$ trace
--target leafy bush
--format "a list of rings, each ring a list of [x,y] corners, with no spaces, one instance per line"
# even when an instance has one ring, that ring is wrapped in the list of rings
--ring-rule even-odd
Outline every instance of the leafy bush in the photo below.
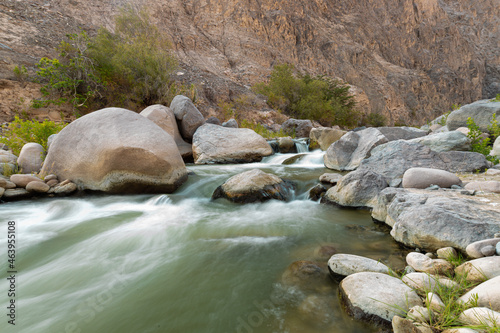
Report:
[[[371,126],[376,127],[380,127],[385,126],[386,122],[387,122],[386,117],[382,114],[374,112],[371,113],[366,116],[365,124]]]
[[[494,102],[500,102],[500,94],[497,94],[495,98],[489,101]]]
[[[316,120],[322,124],[327,126],[333,123],[348,127],[356,125],[358,116],[354,109],[355,104],[354,99],[349,93],[349,86],[325,76],[320,76],[312,77],[308,75],[295,74],[294,66],[289,64],[282,64],[274,66],[269,82],[256,84],[253,88],[255,92],[265,95],[268,100],[267,102],[270,106],[296,118]]]
[[[25,81],[28,77],[28,72],[25,66],[23,65],[19,66],[15,66],[13,70],[15,77],[18,81]]]
[[[467,135],[471,140],[472,147],[472,151],[480,153],[485,155],[486,159],[494,164],[498,164],[499,160],[497,157],[489,155],[491,149],[490,142],[490,138],[481,138],[482,132],[479,127],[470,116],[467,121],[467,125],[469,129],[469,133]]]
[[[15,155],[19,155],[20,151],[25,144],[31,142],[37,143],[43,146],[46,151],[47,147],[47,141],[49,136],[57,133],[63,129],[66,125],[47,120],[40,122],[33,120],[23,120],[16,116],[14,121],[2,127],[2,137],[0,137],[0,142],[8,146],[12,150]]]
[[[94,38],[90,38],[84,30],[79,34],[67,35],[68,40],[59,43],[59,58],[54,59],[42,58],[37,65],[37,78],[43,85],[41,89],[44,99],[33,102],[33,107],[44,107],[49,105],[70,102],[75,109],[87,108],[92,101],[100,104],[125,104],[129,102],[147,105],[158,103],[168,104],[178,91],[183,89],[191,92],[194,98],[196,94],[192,87],[188,89],[180,88],[170,78],[178,63],[171,52],[171,44],[164,33],[154,26],[145,11],[138,11],[126,6],[115,19],[115,33],[101,28]]]

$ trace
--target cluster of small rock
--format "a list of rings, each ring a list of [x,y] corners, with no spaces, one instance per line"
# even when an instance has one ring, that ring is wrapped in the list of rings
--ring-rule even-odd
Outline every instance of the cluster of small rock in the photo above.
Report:
[[[347,313],[357,319],[388,327],[392,325],[394,332],[434,332],[430,327],[431,319],[437,316],[445,306],[439,295],[440,287],[454,288],[458,284],[448,277],[454,275],[463,276],[467,281],[479,283],[478,285],[461,296],[457,302],[469,303],[477,298],[477,305],[464,311],[458,319],[464,325],[484,325],[492,327],[500,327],[500,255],[484,257],[483,252],[491,253],[491,244],[500,245],[500,238],[495,238],[469,244],[467,253],[470,257],[483,256],[480,258],[471,260],[455,268],[448,260],[457,256],[457,251],[451,247],[438,249],[437,254],[412,252],[407,255],[406,260],[408,265],[402,279],[397,278],[390,268],[378,261],[350,254],[335,254],[328,260],[328,266],[331,276],[337,280],[341,280],[339,288],[341,301]],[[474,329],[466,332],[479,332]],[[425,294],[422,299],[418,294]],[[406,314],[407,319],[400,318]],[[450,330],[445,332],[462,332]]]
[[[6,201],[12,201],[40,196],[49,195],[53,196],[55,195],[60,196],[69,195],[77,191],[77,185],[68,180],[61,181],[60,183],[55,174],[48,175],[42,179],[37,176],[30,174],[15,174],[8,178],[0,175],[0,199]]]

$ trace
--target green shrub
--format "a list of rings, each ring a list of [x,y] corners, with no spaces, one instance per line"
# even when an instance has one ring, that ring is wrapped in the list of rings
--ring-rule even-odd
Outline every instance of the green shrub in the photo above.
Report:
[[[500,102],[500,94],[497,94],[495,98],[489,101],[494,102]]]
[[[479,127],[474,121],[470,116],[467,121],[467,125],[469,129],[469,133],[466,135],[471,139],[472,151],[477,152],[485,155],[486,159],[494,164],[498,164],[499,160],[497,157],[489,155],[491,149],[490,142],[490,138],[481,138],[482,132]]]
[[[451,111],[449,111],[444,114],[443,115],[437,123],[438,125],[442,126],[446,126],[448,116],[450,115]],[[455,104],[454,105],[455,107]]]
[[[26,80],[28,77],[28,72],[25,66],[23,65],[19,66],[15,66],[13,70],[16,80],[21,81],[21,82]]]
[[[248,128],[253,130],[258,134],[267,139],[271,139],[279,137],[283,137],[292,136],[290,137],[295,138],[294,134],[290,135],[286,133],[284,133],[281,129],[279,132],[275,132],[268,129],[263,125],[259,123],[254,123],[249,121],[245,119],[243,119],[240,124],[241,129],[242,128]]]
[[[375,127],[380,127],[385,126],[386,122],[387,122],[386,118],[383,114],[379,113],[373,112],[366,116],[366,121],[365,119],[366,125],[367,125]]]
[[[252,88],[255,92],[265,95],[270,106],[296,118],[316,120],[322,124],[328,126],[334,123],[341,126],[350,127],[357,124],[358,114],[354,109],[355,103],[354,99],[349,92],[349,86],[325,76],[320,76],[312,77],[308,75],[295,74],[293,65],[287,64],[281,64],[274,67],[268,84],[262,83],[257,84]]]
[[[35,120],[23,120],[16,116],[14,121],[2,127],[2,137],[0,137],[0,142],[8,146],[15,155],[19,155],[20,151],[25,144],[31,142],[37,143],[43,146],[46,151],[47,149],[47,141],[49,136],[57,133],[64,128],[66,124],[55,123],[52,121],[46,120],[42,122],[39,122]]]

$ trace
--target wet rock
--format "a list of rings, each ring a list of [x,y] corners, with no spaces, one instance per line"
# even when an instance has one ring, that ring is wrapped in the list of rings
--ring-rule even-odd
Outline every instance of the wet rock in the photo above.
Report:
[[[262,171],[258,169],[254,169],[241,173],[230,178],[223,184],[216,189],[212,195],[212,199],[224,198],[237,203],[247,203],[267,201],[267,200],[274,199],[284,201],[290,200],[293,194],[293,189],[291,185],[280,178],[276,176]]]
[[[464,134],[458,131],[448,131],[450,132],[437,133],[415,139],[409,140],[411,142],[415,142],[430,147],[434,151],[438,152],[453,151],[471,151],[471,140]]]
[[[141,111],[140,115],[152,121],[170,135],[174,140],[181,155],[184,159],[188,158],[192,156],[192,149],[191,144],[185,142],[180,133],[178,127],[175,114],[171,109],[165,106],[159,104],[155,104],[148,107]]]
[[[326,192],[327,190],[327,188],[321,184],[316,184],[309,192],[309,199],[315,201],[316,201],[322,198]]]
[[[389,268],[381,262],[371,259],[360,256],[348,254],[335,254],[329,259],[328,264],[329,270],[332,277],[336,279],[340,279],[353,274],[361,272],[375,272],[389,274]]]
[[[160,127],[144,117],[134,112],[119,108],[108,108],[90,113],[72,122],[61,131],[53,142],[42,169],[43,174],[55,174],[61,179],[71,179],[79,188],[114,193],[170,193],[176,190],[187,178],[187,171],[174,139]]]
[[[455,274],[460,275],[465,275],[467,281],[476,282],[481,282],[495,277],[500,276],[500,256],[494,256],[490,257],[486,257],[472,260],[465,263],[455,268]]]
[[[342,130],[328,127],[319,127],[317,128],[313,128],[310,132],[310,136],[311,144],[316,143],[318,144],[321,150],[326,151],[331,144],[339,140],[339,139],[348,132]]]
[[[68,182],[66,183],[62,182],[62,183],[50,189],[48,193],[51,193],[59,195],[69,195],[77,191],[78,189],[77,185],[76,184],[72,182]]]
[[[178,95],[173,99],[171,103],[170,108],[173,112],[179,124],[179,129],[181,134],[183,138],[189,141],[192,139],[194,134],[199,127],[204,124],[204,117],[188,97],[182,95]]]
[[[487,203],[469,199],[454,197],[450,194],[442,192],[425,192],[421,190],[414,190],[387,188],[380,193],[373,210],[374,218],[387,224],[392,227],[391,234],[395,240],[413,248],[421,248],[433,251],[440,248],[450,246],[463,251],[471,243],[491,237],[498,231],[500,224],[498,217],[499,211]]]
[[[10,181],[14,183],[17,187],[20,187],[25,188],[28,183],[34,181],[41,181],[41,179],[35,176],[28,174],[15,174],[10,177]]]
[[[298,307],[298,311],[302,319],[310,323],[315,326],[322,326],[327,324],[331,322],[334,318],[334,312],[333,308],[331,304],[332,300],[329,298],[316,295],[310,295],[303,300]]]
[[[33,181],[29,183],[28,183],[26,187],[26,190],[31,193],[46,193],[49,191],[50,187],[49,185],[42,181]]]
[[[424,189],[432,185],[437,185],[443,188],[449,188],[453,185],[461,185],[462,181],[456,175],[451,173],[444,170],[433,169],[427,168],[410,168],[404,173],[403,178],[403,188],[415,188]]]
[[[305,291],[317,291],[322,289],[322,288],[328,280],[328,273],[315,263],[311,261],[302,260],[293,262],[285,271],[282,275],[281,282],[287,286],[293,286]]]
[[[484,239],[474,242],[470,244],[466,247],[466,252],[468,256],[475,259],[479,258],[484,257],[484,255],[482,251],[483,248],[487,246],[495,246],[500,242],[500,238],[491,238],[489,239]]]
[[[388,181],[399,178],[402,178],[404,173],[410,168],[417,167],[446,170],[453,173],[460,172],[473,172],[477,170],[485,170],[488,166],[488,162],[482,154],[471,152],[450,151],[448,152],[436,152],[425,146],[418,143],[401,140],[396,140],[376,147],[370,152],[371,156],[363,160],[358,169],[373,171],[387,177]]]
[[[417,128],[409,127],[403,127],[405,126],[399,127],[377,127],[378,130],[386,137],[388,141],[393,141],[402,139],[403,140],[409,140],[425,136],[427,135],[427,131],[422,130]]]
[[[43,158],[45,154],[45,149],[40,144],[31,142],[33,143],[28,143],[23,146],[19,155],[17,162],[21,172],[27,174],[34,173],[38,173],[42,166],[43,162]]]
[[[400,280],[385,274],[370,272],[363,272],[350,275],[341,281],[339,288],[341,302],[344,306],[346,312],[356,320],[366,321],[384,326],[389,327],[394,316],[402,311],[406,311],[410,308],[416,305],[422,305],[422,302],[417,294]]]
[[[471,182],[470,182],[465,185],[465,189],[470,190],[481,191],[485,192],[500,193],[500,181],[473,181]]]
[[[31,197],[31,195],[26,189],[22,188],[17,188],[15,189],[8,189],[3,193],[2,200],[7,201],[13,201],[25,199]]]
[[[333,173],[325,173],[319,177],[319,181],[323,183],[331,184],[332,185],[336,185],[340,180],[343,176],[341,174]]]
[[[279,151],[281,153],[293,153],[297,152],[296,149],[294,141],[289,137],[279,137],[277,140]]]
[[[381,144],[388,142],[387,138],[378,130],[375,128],[369,128],[356,132],[351,131],[346,134],[328,148],[324,157],[325,166],[330,169],[342,171],[347,170],[355,170],[360,164],[362,160],[369,156],[372,149]]]
[[[237,121],[233,118],[223,123],[222,124],[223,127],[234,128],[239,128]]]
[[[195,164],[232,163],[246,163],[259,161],[265,156],[270,156],[273,152],[271,147],[264,138],[250,129],[244,128],[228,128],[210,124],[205,124],[198,129],[193,138],[193,152]]]
[[[312,122],[309,120],[300,120],[291,118],[284,122],[281,127],[281,130],[289,135],[291,135],[295,134],[295,137],[300,138],[308,138],[313,127]]]
[[[467,325],[485,325],[491,327],[500,327],[500,314],[498,311],[494,311],[486,307],[475,307],[466,310],[461,314],[459,318],[460,322],[464,323]]]
[[[374,207],[378,194],[388,185],[384,177],[368,170],[356,170],[343,177],[334,187],[330,188],[322,199],[321,203],[328,203],[348,207]]]
[[[476,124],[482,132],[488,132],[488,126],[490,126],[493,114],[496,114],[498,120],[500,117],[500,102],[492,102],[489,100],[482,100],[461,107],[461,108],[450,113],[447,118],[446,124],[450,130],[454,130],[460,127],[467,127],[467,120],[469,117],[473,119]]]
[[[495,311],[500,311],[500,276],[497,276],[482,283],[471,290],[458,299],[463,302],[468,302],[472,299],[477,295],[477,306],[482,307],[487,307]]]
[[[445,260],[441,259],[432,259],[425,255],[420,253],[412,252],[407,255],[406,259],[407,263],[417,271],[431,274],[435,274],[446,275],[453,272],[453,265]]]

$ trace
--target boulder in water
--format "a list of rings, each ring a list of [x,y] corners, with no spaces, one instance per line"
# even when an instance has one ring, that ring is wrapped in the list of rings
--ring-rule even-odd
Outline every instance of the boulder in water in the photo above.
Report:
[[[42,169],[42,174],[55,174],[61,179],[69,179],[82,189],[96,190],[113,193],[134,193],[157,192],[171,193],[181,185],[187,178],[187,171],[176,144],[172,137],[158,126],[146,118],[134,112],[119,108],[106,108],[86,115],[76,120],[64,128],[58,135],[52,144]]]
[[[254,169],[241,173],[230,178],[223,184],[216,189],[212,195],[212,199],[225,198],[233,202],[240,203],[262,202],[272,199],[287,201],[291,199],[293,192],[293,186],[289,183],[274,175],[266,173],[258,169]]]

